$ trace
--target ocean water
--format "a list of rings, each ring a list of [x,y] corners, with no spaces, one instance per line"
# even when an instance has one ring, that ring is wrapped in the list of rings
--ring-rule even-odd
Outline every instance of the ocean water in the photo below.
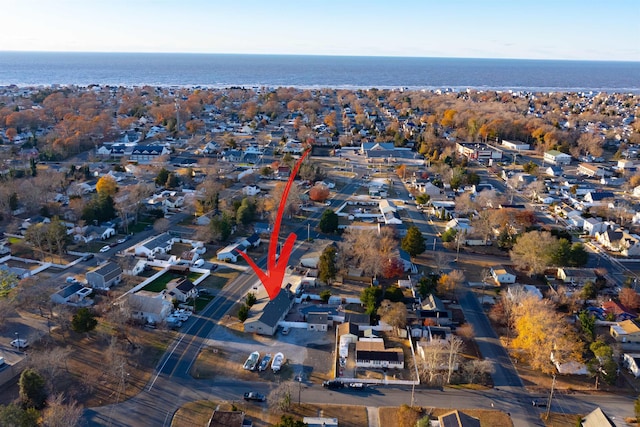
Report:
[[[255,87],[289,86],[307,88],[322,87],[345,88],[367,88],[450,89],[459,90],[468,88],[485,89],[543,91],[582,91],[630,93],[640,93],[640,62],[617,62],[489,59],[370,57],[270,55],[178,54],[0,52],[0,86],[14,85],[23,86],[60,84],[65,85],[82,85],[99,84],[133,86],[148,85],[158,86]]]

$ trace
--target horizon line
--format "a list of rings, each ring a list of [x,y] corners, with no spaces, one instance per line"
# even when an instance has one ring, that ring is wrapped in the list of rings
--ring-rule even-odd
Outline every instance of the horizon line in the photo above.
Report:
[[[624,59],[577,59],[555,58],[529,58],[507,57],[484,57],[462,56],[417,56],[395,55],[367,55],[347,54],[281,53],[242,53],[208,52],[174,52],[152,51],[77,51],[51,50],[6,50],[0,49],[0,54],[7,53],[22,53],[27,54],[31,53],[44,54],[111,54],[134,55],[200,55],[204,56],[209,55],[242,56],[275,56],[298,57],[367,58],[421,59],[429,59],[492,60],[527,61],[550,61],[573,62],[610,62],[633,63],[640,63],[640,59],[636,60]]]

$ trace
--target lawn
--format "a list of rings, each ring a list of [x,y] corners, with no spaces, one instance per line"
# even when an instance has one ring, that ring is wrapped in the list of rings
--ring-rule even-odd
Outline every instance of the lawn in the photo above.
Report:
[[[214,295],[201,295],[196,299],[195,308],[195,312],[199,312],[205,308],[208,304],[208,303],[214,299]]]
[[[166,287],[167,283],[174,279],[184,277],[184,275],[168,271],[166,272],[144,287],[143,290],[157,293],[167,288]],[[194,281],[201,276],[201,273],[194,272],[190,272],[186,275],[189,280]]]
[[[146,227],[153,224],[147,222],[143,222],[139,221],[138,223],[130,225],[127,230],[131,233],[137,233],[145,230]]]

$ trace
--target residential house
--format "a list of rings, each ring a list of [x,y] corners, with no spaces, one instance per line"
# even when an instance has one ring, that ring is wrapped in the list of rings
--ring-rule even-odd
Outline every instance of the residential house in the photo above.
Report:
[[[93,291],[92,289],[84,287],[81,283],[76,282],[71,284],[56,292],[50,296],[51,301],[58,304],[64,304],[78,306],[86,306],[90,305],[94,302],[87,298]]]
[[[402,249],[398,248],[398,249],[392,252],[390,256],[391,259],[395,258],[401,262],[403,266],[404,272],[410,271],[415,273],[417,272],[417,268],[411,260],[410,254]]]
[[[326,332],[328,328],[328,313],[319,313],[313,312],[306,315],[307,331],[319,331]]]
[[[217,254],[217,261],[237,262],[238,256],[239,256],[239,252],[244,250],[244,246],[239,243],[233,243],[218,251]]]
[[[356,344],[356,367],[363,368],[375,368],[404,369],[404,354],[402,348],[385,348],[384,341],[382,338],[360,338]]]
[[[513,269],[509,267],[499,265],[501,266],[495,266],[490,269],[490,273],[497,285],[507,284],[511,284],[515,283],[517,277]]]
[[[640,354],[636,353],[623,353],[623,366],[629,370],[636,378],[640,377]]]
[[[569,283],[573,285],[577,285],[581,286],[588,282],[596,282],[597,276],[594,269],[584,268],[578,268],[560,267],[557,271],[557,278],[561,280],[565,283]]]
[[[243,152],[240,150],[235,150],[231,149],[233,150],[227,150],[222,153],[222,159],[223,161],[236,163],[241,161],[243,156]]]
[[[422,305],[420,309],[416,311],[416,316],[421,324],[436,325],[438,326],[443,325],[450,325],[452,322],[452,314],[450,310],[447,310],[441,299],[432,294],[430,294],[422,303]]]
[[[625,344],[633,344],[637,345],[640,344],[640,328],[637,323],[633,320],[624,320],[624,321],[616,323],[610,326],[610,334],[617,342]]]
[[[164,295],[164,299],[175,300],[184,303],[193,298],[197,297],[198,293],[197,287],[191,281],[183,277],[174,279],[168,282],[166,286],[166,291]]]
[[[611,300],[602,303],[603,315],[607,318],[611,316],[617,321],[619,322],[627,320],[632,320],[638,317],[635,313],[627,309],[625,306],[618,302]]]
[[[264,234],[269,233],[271,232],[271,228],[269,224],[267,223],[260,222],[256,222],[253,226],[254,226],[254,232],[258,234]]]
[[[170,154],[170,150],[166,146],[158,145],[136,145],[133,149],[129,158],[130,161],[134,161],[140,164],[147,164],[157,162],[162,156]]]
[[[465,234],[469,234],[473,233],[473,229],[468,218],[452,218],[445,226],[445,230],[447,231],[454,228],[457,232],[461,232]]]
[[[548,163],[554,165],[566,165],[570,164],[572,157],[569,155],[556,150],[551,150],[544,153],[543,158],[544,163]]]
[[[260,188],[254,185],[248,185],[242,188],[242,194],[248,196],[255,196],[261,192]]]
[[[121,259],[123,274],[131,276],[137,276],[144,271],[146,264],[146,260],[139,259],[132,255],[127,255]]]
[[[240,242],[243,247],[246,248],[252,247],[253,248],[258,248],[261,243],[261,239],[258,233],[253,233],[252,235],[246,238]]]
[[[601,178],[612,174],[603,167],[596,164],[586,163],[582,163],[578,165],[577,173],[591,178],[596,177]]]
[[[157,324],[162,323],[169,315],[173,309],[173,304],[169,301],[162,299],[163,295],[159,293],[147,291],[139,291],[128,296],[128,306],[132,319]]]
[[[241,411],[226,411],[214,410],[210,419],[206,427],[252,427],[253,423],[245,417],[245,413]]]
[[[603,412],[601,408],[598,407],[581,420],[581,427],[616,427],[616,423]]]
[[[438,422],[440,427],[480,427],[481,425],[480,420],[467,414],[459,410],[455,410],[438,416]]]
[[[563,169],[559,166],[550,166],[545,169],[544,168],[544,173],[548,176],[556,177],[560,177],[564,173]]]
[[[590,218],[584,218],[583,225],[583,231],[590,236],[594,236],[598,233],[604,232],[607,228],[607,224],[600,220],[599,218],[592,217]]]
[[[172,248],[174,242],[174,238],[168,233],[163,233],[163,234],[153,237],[139,244],[135,248],[135,254],[138,256],[144,256],[148,258],[153,258],[157,254],[164,254],[170,252]]]
[[[609,191],[595,190],[597,191],[589,191],[583,198],[583,205],[588,206],[601,206],[606,204],[610,201],[615,200],[615,196],[613,192]]]
[[[356,343],[358,339],[359,335],[359,330],[358,325],[350,322],[345,322],[338,325],[337,328],[338,337],[340,338],[340,341],[344,341],[348,343]]]
[[[73,238],[76,241],[82,241],[86,243],[96,240],[106,240],[114,236],[117,233],[113,227],[105,226],[101,226],[85,225],[83,226],[77,226],[73,227],[72,232],[74,233]]]
[[[95,289],[108,289],[113,286],[118,284],[121,280],[122,276],[122,269],[117,263],[109,261],[101,265],[100,265],[86,273],[86,280],[91,287]]]
[[[603,246],[610,251],[619,252],[624,248],[624,244],[623,239],[624,233],[621,231],[614,231],[608,229],[600,233],[595,233],[596,240]]]
[[[294,296],[290,291],[290,287],[288,286],[281,289],[277,296],[272,300],[265,301],[261,303],[256,303],[251,309],[251,316],[244,323],[244,331],[248,333],[256,333],[262,335],[274,335],[277,329],[279,322],[283,320],[293,305],[294,301]]]

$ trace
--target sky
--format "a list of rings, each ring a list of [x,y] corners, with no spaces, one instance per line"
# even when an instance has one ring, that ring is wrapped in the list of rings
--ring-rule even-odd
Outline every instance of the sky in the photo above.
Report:
[[[0,51],[154,52],[384,56],[490,58],[640,61],[640,0],[322,0],[1,0],[0,7],[3,18],[0,27]]]

